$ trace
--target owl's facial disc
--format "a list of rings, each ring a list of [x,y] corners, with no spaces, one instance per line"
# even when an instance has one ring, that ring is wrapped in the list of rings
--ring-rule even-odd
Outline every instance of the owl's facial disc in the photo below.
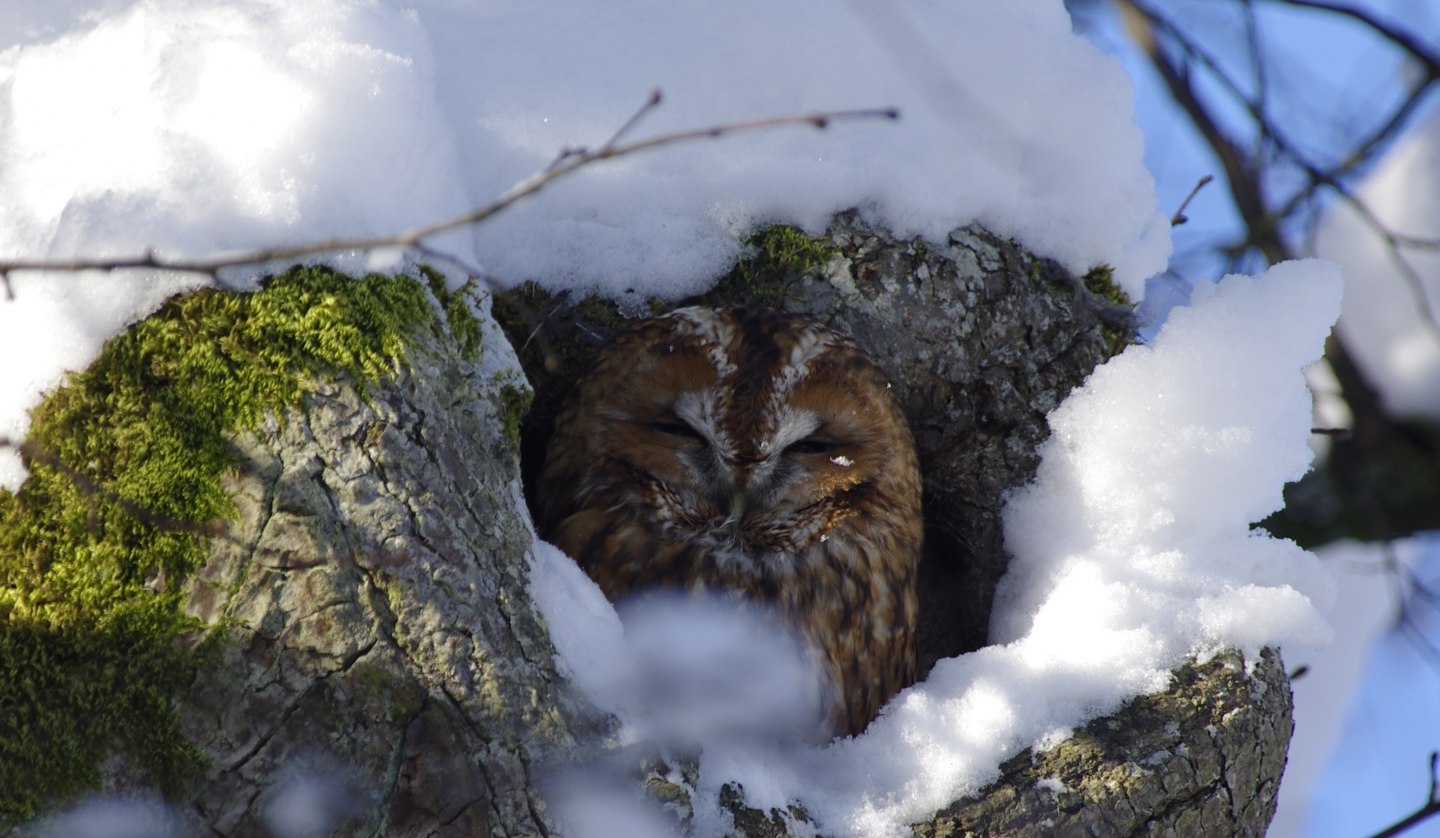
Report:
[[[920,473],[907,421],[878,368],[853,342],[817,323],[770,310],[689,308],[638,323],[601,351],[592,372],[581,381],[559,416],[539,485],[541,532],[578,561],[613,601],[650,588],[739,596],[771,604],[823,654],[825,670],[838,689],[830,714],[836,734],[859,733],[889,697],[915,679],[916,574],[923,534]]]
[[[679,494],[688,498],[691,508],[714,527],[734,528],[738,538],[749,521],[772,526],[821,499],[793,489],[814,480],[816,470],[833,469],[831,454],[845,444],[812,410],[784,405],[755,443],[734,444],[735,429],[755,426],[736,411],[737,405],[727,402],[718,388],[682,392],[669,404],[642,420],[690,475]]]

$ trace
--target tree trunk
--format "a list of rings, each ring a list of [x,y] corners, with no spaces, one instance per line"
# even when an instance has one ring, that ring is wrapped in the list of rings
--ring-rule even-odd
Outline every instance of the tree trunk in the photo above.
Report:
[[[210,758],[211,769],[193,803],[193,814],[221,835],[263,834],[285,818],[286,806],[308,804],[347,835],[538,835],[551,830],[535,780],[534,767],[568,750],[590,725],[555,673],[552,648],[527,592],[532,535],[520,498],[518,461],[503,383],[488,378],[444,340],[427,338],[409,350],[407,371],[361,396],[352,382],[328,381],[259,434],[238,438],[245,465],[229,484],[240,510],[229,540],[215,542],[212,559],[191,587],[189,611],[227,629],[220,659],[201,671],[184,705],[185,730]]]
[[[211,560],[185,587],[187,612],[220,629],[217,650],[180,700],[181,728],[210,761],[183,808],[187,819],[221,835],[245,835],[320,823],[320,835],[544,835],[557,831],[541,789],[543,775],[606,743],[607,722],[558,675],[546,629],[527,595],[531,534],[522,486],[539,463],[555,407],[590,355],[626,320],[613,304],[554,299],[530,287],[495,301],[535,391],[535,407],[516,432],[525,394],[442,334],[419,334],[400,374],[361,387],[347,377],[321,377],[298,407],[271,415],[260,431],[233,438],[244,464],[226,483],[239,511],[228,537],[211,539]],[[1080,279],[978,229],[958,230],[944,246],[894,239],[846,214],[822,237],[775,229],[756,238],[756,252],[697,303],[761,302],[813,317],[855,338],[881,364],[911,419],[924,468],[927,551],[922,566],[922,666],[984,645],[994,587],[1007,566],[999,516],[1005,492],[1033,477],[1048,413],[1124,340],[1129,318],[1101,271]],[[1290,732],[1288,685],[1277,655],[1268,654],[1248,673],[1234,654],[1182,668],[1169,692],[1140,698],[1044,754],[1024,754],[1008,762],[995,786],[915,827],[920,835],[1175,832],[1259,833],[1269,821]],[[784,834],[786,818],[745,808],[741,788],[726,797],[742,835]],[[133,763],[121,757],[106,766],[106,787],[119,790],[144,784]],[[505,354],[504,336],[492,331],[485,352]]]

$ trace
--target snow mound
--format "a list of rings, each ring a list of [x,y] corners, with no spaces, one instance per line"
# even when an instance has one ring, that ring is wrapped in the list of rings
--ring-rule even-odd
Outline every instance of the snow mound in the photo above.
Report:
[[[763,224],[791,223],[815,232],[838,210],[854,207],[896,233],[942,240],[952,228],[977,221],[1079,271],[1107,262],[1136,300],[1147,276],[1162,270],[1170,245],[1133,118],[1133,88],[1120,66],[1074,34],[1061,4],[1051,2],[911,3],[884,9],[824,2],[684,4],[650,0],[455,3],[450,0],[134,0],[75,1],[6,7],[0,18],[0,259],[157,254],[180,257],[396,232],[458,215],[546,167],[562,149],[603,144],[658,86],[666,98],[626,139],[738,120],[867,107],[899,107],[903,118],[750,132],[678,145],[596,165],[472,230],[455,230],[430,244],[501,281],[596,290],[617,298],[679,297],[700,289],[734,263],[742,235]],[[19,437],[40,390],[92,358],[103,340],[185,283],[148,276],[46,276],[19,271],[11,277],[17,301],[0,303],[0,435]],[[351,252],[327,260],[349,271],[392,267]],[[14,487],[22,477],[17,461],[0,458],[0,485]],[[255,272],[231,271],[224,279],[244,285]]]

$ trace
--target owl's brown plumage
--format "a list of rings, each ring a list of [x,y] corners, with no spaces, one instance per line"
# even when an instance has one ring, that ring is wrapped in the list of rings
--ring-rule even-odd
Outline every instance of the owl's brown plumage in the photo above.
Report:
[[[915,680],[916,670],[916,569],[922,543],[921,484],[909,426],[877,367],[849,340],[812,322],[771,310],[687,308],[636,324],[615,338],[570,395],[558,418],[539,486],[541,534],[577,560],[611,600],[650,589],[739,594],[768,606],[818,649],[836,696],[828,718],[833,734],[858,734],[892,695]]]

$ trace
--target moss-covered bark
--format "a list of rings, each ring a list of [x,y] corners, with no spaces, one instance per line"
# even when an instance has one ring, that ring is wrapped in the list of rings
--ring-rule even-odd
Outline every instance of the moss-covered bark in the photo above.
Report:
[[[0,666],[12,667],[0,698],[22,711],[0,721],[0,780],[0,816],[13,820],[88,788],[166,787],[196,828],[253,835],[305,771],[321,772],[344,791],[332,817],[334,834],[546,834],[555,829],[540,787],[544,772],[606,742],[606,722],[566,688],[527,588],[531,537],[520,493],[521,458],[538,467],[555,406],[591,356],[632,315],[602,301],[556,299],[530,286],[495,306],[535,391],[515,375],[478,367],[475,356],[501,340],[492,324],[432,277],[351,280],[320,270],[293,271],[250,296],[208,291],[179,298],[122,337],[37,412],[29,458],[34,478],[0,507]],[[983,645],[994,584],[1006,567],[999,515],[1005,492],[1033,475],[1047,415],[1126,335],[1128,306],[1111,296],[1102,270],[1082,279],[978,229],[957,230],[946,244],[896,240],[845,214],[819,237],[780,227],[755,237],[752,254],[711,292],[680,304],[771,304],[812,317],[852,336],[878,359],[911,419],[924,462],[927,530],[922,631],[925,663]],[[1253,679],[1227,657],[1205,669],[1185,670],[1167,695],[1142,699],[1049,753],[1011,761],[1002,784],[918,827],[923,834],[997,830],[1063,816],[1079,828],[1264,824],[1289,725],[1279,664],[1268,658]],[[745,834],[784,835],[806,819],[802,809],[757,812],[734,787],[722,799]]]
[[[220,640],[198,643],[210,627],[184,613],[184,584],[209,559],[212,540],[223,537],[237,509],[222,480],[241,464],[232,436],[258,427],[263,417],[300,404],[317,381],[339,377],[364,384],[395,377],[416,331],[445,332],[437,302],[463,341],[475,319],[439,286],[433,299],[413,278],[374,276],[354,280],[322,268],[298,268],[247,294],[205,290],[173,298],[154,314],[110,341],[89,368],[73,374],[35,409],[25,453],[30,476],[17,493],[0,492],[0,708],[0,823],[25,817],[100,783],[100,765],[118,751],[171,793],[204,773],[204,756],[179,731],[174,701]]]

